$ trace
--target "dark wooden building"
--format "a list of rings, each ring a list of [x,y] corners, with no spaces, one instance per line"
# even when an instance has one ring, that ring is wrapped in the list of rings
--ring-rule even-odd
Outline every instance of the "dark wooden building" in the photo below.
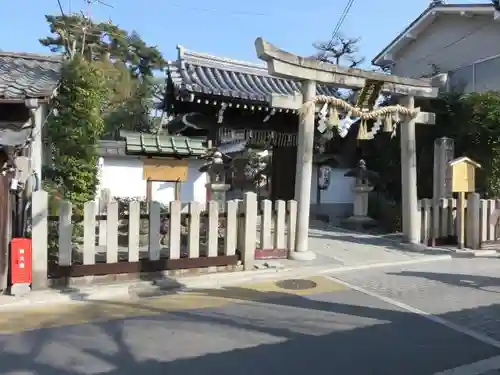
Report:
[[[245,140],[249,144],[264,148],[272,149],[272,185],[271,199],[293,199],[294,193],[297,146],[298,115],[296,110],[270,107],[270,98],[272,94],[288,96],[300,94],[300,82],[271,77],[264,65],[240,61],[190,51],[178,46],[178,60],[168,63],[167,74],[167,86],[165,100],[165,110],[169,117],[168,131],[172,133],[190,136],[206,136],[214,146]],[[318,85],[318,95],[335,95],[338,91],[333,87]]]
[[[0,180],[0,290],[6,290],[7,284],[10,240],[12,236],[23,236],[26,228],[26,188],[31,189],[37,188],[41,179],[43,125],[47,116],[47,103],[59,83],[62,61],[59,57],[54,57],[23,53],[14,53],[0,52],[0,165],[1,169]],[[26,156],[30,163],[29,176],[25,184],[10,186],[11,179],[20,177],[17,169],[19,157]]]

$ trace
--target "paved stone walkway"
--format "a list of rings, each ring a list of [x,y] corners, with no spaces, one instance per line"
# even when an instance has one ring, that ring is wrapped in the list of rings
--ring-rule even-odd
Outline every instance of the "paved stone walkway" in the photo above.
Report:
[[[313,222],[309,231],[309,249],[316,253],[317,258],[313,261],[301,262],[285,260],[281,260],[278,262],[287,267],[294,267],[298,268],[302,267],[322,265],[340,266],[351,267],[413,261],[435,258],[444,254],[434,254],[412,251],[402,246],[395,240],[388,239],[383,236],[379,236],[354,232],[335,227],[330,226],[321,222]]]

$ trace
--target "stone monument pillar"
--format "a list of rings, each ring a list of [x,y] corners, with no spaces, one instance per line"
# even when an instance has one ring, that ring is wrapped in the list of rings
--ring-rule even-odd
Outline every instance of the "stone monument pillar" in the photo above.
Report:
[[[436,200],[443,198],[451,197],[450,173],[448,165],[449,162],[454,159],[454,140],[446,137],[435,139],[434,146],[434,156],[433,179],[433,199]]]

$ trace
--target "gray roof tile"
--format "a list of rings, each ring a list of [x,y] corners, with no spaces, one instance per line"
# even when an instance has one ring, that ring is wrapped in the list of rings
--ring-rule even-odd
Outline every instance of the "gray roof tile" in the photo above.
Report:
[[[0,52],[0,98],[9,99],[44,98],[52,95],[60,79],[62,63],[62,58],[55,56],[47,56],[23,53],[12,53]]]
[[[167,71],[172,82],[177,90],[193,93],[200,93],[256,101],[267,102],[271,94],[291,95],[300,93],[300,82],[270,76],[265,65],[251,63],[213,56],[206,54],[189,51],[179,46],[179,59],[168,63]],[[337,91],[335,87],[324,85],[317,85],[317,93],[321,95],[336,96]]]

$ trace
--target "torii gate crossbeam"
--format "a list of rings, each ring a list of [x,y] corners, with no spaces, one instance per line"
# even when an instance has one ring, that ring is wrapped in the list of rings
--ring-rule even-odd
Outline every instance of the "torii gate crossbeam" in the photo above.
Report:
[[[414,97],[433,98],[437,97],[439,88],[446,79],[446,75],[441,75],[428,79],[414,79],[366,71],[359,69],[342,67],[308,58],[300,57],[278,49],[261,38],[256,38],[255,45],[258,57],[267,62],[269,74],[279,77],[302,81],[302,97],[270,98],[278,103],[288,102],[289,108],[314,102],[316,95],[316,83],[320,82],[343,88],[359,89],[364,87],[367,80],[383,82],[382,91],[402,96],[401,103],[407,116],[401,126],[402,207],[403,211],[403,232],[405,241],[416,244],[418,240],[417,177],[416,170],[415,123],[434,123],[434,115],[429,113],[420,113],[414,106]],[[315,116],[314,111],[304,111],[299,126],[295,194],[298,204],[295,250],[291,255],[291,259],[310,260],[315,258],[315,254],[308,249],[308,238],[312,169],[314,137],[314,122]],[[301,99],[302,103],[297,103]]]

